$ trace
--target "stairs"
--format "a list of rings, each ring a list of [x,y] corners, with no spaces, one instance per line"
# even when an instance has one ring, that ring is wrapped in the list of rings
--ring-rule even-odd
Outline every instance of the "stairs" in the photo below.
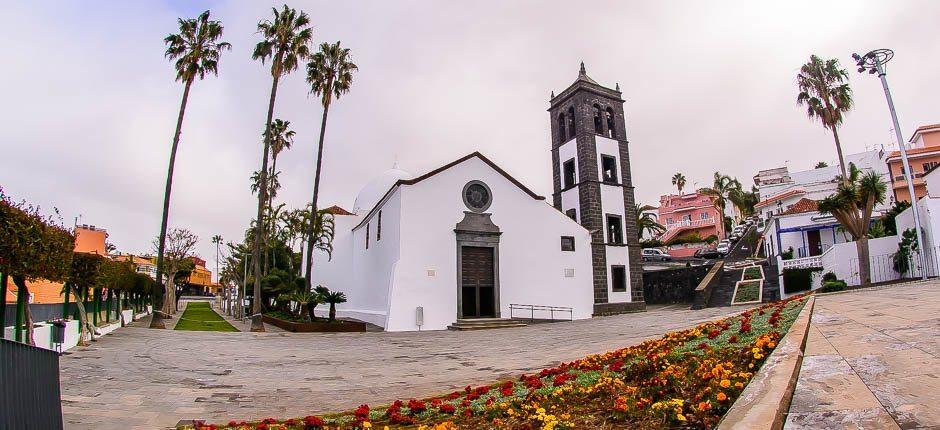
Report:
[[[458,319],[447,328],[450,330],[465,331],[503,328],[522,327],[526,326],[526,323],[516,320],[500,318],[477,318],[473,319]]]
[[[741,279],[743,270],[724,270],[723,268],[718,284],[714,287],[707,307],[715,307],[730,306],[736,283]]]

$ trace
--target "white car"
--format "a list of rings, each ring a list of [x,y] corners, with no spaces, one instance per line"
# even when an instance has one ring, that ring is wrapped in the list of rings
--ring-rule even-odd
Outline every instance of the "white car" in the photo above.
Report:
[[[671,261],[673,257],[666,253],[661,250],[653,248],[647,248],[642,250],[642,257],[644,261]]]
[[[729,240],[726,239],[719,242],[717,247],[716,250],[723,255],[727,255],[730,252],[731,244]]]

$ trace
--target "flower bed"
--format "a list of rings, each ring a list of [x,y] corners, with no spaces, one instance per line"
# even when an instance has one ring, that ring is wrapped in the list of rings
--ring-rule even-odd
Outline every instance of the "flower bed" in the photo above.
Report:
[[[330,321],[318,319],[315,321],[299,322],[286,320],[274,317],[269,314],[263,314],[262,319],[264,323],[270,324],[291,332],[365,332],[367,327],[364,322],[341,320]]]
[[[743,304],[760,303],[762,299],[762,294],[763,280],[753,280],[751,281],[739,281],[736,285],[732,300],[732,304]]]
[[[257,423],[235,422],[219,425],[196,424],[196,429],[286,429],[290,430],[363,429],[373,428],[441,430],[452,429],[538,429],[549,430],[619,428],[654,429],[667,427],[714,428],[785,333],[802,308],[805,297],[795,297],[746,311],[739,315],[676,332],[631,347],[596,355],[492,385],[473,387],[433,398],[401,400],[382,408],[373,408],[364,404],[354,411],[324,416],[311,416],[280,421],[270,418]]]
[[[751,266],[744,269],[742,276],[742,280],[755,280],[764,279],[762,268],[759,266]]]

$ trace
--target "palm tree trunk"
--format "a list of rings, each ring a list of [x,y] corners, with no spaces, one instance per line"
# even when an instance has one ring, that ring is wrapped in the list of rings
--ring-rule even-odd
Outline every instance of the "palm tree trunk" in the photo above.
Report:
[[[150,328],[165,329],[164,316],[161,311],[166,293],[166,288],[163,282],[163,274],[164,256],[172,182],[176,155],[180,139],[183,120],[192,82],[192,77],[185,84],[171,150],[163,203],[163,209],[159,239],[156,276],[157,283],[152,293],[155,312],[152,316]]]
[[[329,321],[335,321],[336,313],[336,304],[334,303],[330,303],[329,316]]]
[[[259,197],[253,247],[254,285],[253,291],[251,332],[265,332],[261,316],[262,307],[261,298],[261,276],[262,272],[261,247],[264,236],[265,224],[263,217],[265,205],[267,198],[267,168],[270,149],[270,131],[279,79],[279,75],[275,74],[272,81],[264,138],[262,166],[260,173],[261,184],[259,191]],[[274,60],[279,61],[280,57]]]
[[[856,239],[856,245],[858,257],[860,282],[861,285],[866,285],[871,283],[869,247],[867,236],[863,236]]]
[[[843,184],[847,187],[849,184],[849,178],[847,174],[847,167],[844,158],[840,140],[837,130],[836,126],[832,126],[832,131],[839,159],[841,171],[842,172]]]
[[[321,128],[319,137],[318,152],[313,193],[312,197],[311,218],[308,228],[307,237],[307,258],[305,270],[305,282],[308,292],[312,287],[312,274],[313,252],[316,241],[314,237],[315,231],[315,226],[317,218],[318,194],[321,175],[322,161],[325,132],[330,104],[328,99],[324,106],[321,123]],[[327,88],[332,87],[329,84]]]

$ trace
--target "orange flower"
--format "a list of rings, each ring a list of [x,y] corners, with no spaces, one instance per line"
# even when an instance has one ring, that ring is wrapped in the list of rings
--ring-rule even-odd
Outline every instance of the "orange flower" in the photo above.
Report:
[[[720,386],[723,388],[728,388],[730,385],[730,381],[726,379],[724,379],[720,381]]]
[[[717,400],[723,402],[723,401],[727,400],[727,396],[722,392],[719,392],[717,396]]]

